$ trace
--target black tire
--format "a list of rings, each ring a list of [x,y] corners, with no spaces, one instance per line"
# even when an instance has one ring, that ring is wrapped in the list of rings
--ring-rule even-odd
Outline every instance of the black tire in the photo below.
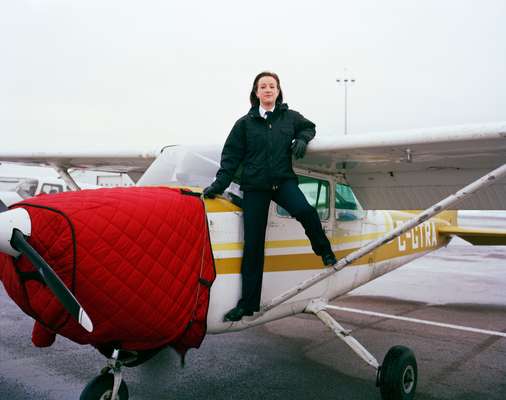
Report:
[[[112,391],[114,380],[113,374],[108,373],[97,376],[89,382],[81,393],[80,400],[110,400],[110,396],[112,395]],[[118,393],[117,400],[128,400],[129,396],[128,389],[126,383],[122,380]]]
[[[414,354],[409,348],[402,346],[393,346],[387,353],[385,357],[379,373],[379,383],[382,400],[412,400],[415,394],[417,383],[417,363]]]

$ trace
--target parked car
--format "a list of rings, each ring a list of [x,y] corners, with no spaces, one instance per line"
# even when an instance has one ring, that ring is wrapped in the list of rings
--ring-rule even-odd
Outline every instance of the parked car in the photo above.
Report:
[[[51,177],[33,177],[29,178],[23,177],[0,177],[0,201],[7,207],[12,204],[43,193],[48,194],[58,193],[69,190],[62,179]]]

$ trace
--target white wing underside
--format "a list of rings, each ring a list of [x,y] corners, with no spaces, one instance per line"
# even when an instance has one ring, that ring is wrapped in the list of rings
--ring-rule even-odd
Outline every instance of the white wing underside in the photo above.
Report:
[[[158,149],[137,150],[133,149],[107,149],[72,150],[68,151],[52,150],[45,151],[38,149],[31,150],[25,145],[22,150],[12,150],[0,149],[0,162],[8,162],[26,165],[31,165],[48,166],[69,169],[89,169],[98,171],[126,173],[136,180],[141,176],[161,152],[161,147]]]
[[[506,162],[506,123],[428,129],[367,135],[350,135],[333,140],[316,140],[310,144],[307,156],[295,164],[299,167],[315,171],[336,174],[351,186],[365,209],[425,209]],[[456,206],[460,209],[506,209],[506,180],[502,179]]]
[[[352,187],[365,209],[425,209],[506,162],[506,122],[492,124],[460,126],[374,134],[341,136],[331,139],[318,137],[310,143],[306,156],[295,163],[296,167],[337,176]],[[160,154],[160,150],[138,151],[97,151],[47,152],[26,150],[21,151],[0,150],[0,161],[20,162],[26,164],[50,165],[67,168],[84,168],[115,172],[123,172],[138,176],[146,171],[143,181],[152,184],[162,184],[159,178],[150,180],[148,175],[157,173],[162,177],[171,175],[155,167],[157,162],[147,169]],[[506,180],[502,179],[458,205],[459,209],[506,209]],[[221,146],[210,146],[206,152],[206,158],[219,160]],[[216,168],[210,167],[209,176],[214,176]],[[201,145],[193,154],[203,154]]]

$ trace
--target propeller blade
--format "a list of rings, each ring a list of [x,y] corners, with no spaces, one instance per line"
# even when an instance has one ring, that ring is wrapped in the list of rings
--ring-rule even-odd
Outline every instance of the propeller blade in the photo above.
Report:
[[[54,271],[40,255],[28,242],[22,232],[14,228],[11,240],[11,245],[17,250],[27,257],[35,267],[49,288],[62,304],[63,306],[80,325],[89,332],[93,332],[93,325],[88,315],[78,301],[61,280]]]

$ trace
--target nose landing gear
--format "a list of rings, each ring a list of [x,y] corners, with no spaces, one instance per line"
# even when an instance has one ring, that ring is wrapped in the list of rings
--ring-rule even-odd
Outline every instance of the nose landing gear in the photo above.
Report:
[[[129,396],[127,385],[122,379],[122,373],[121,368],[125,362],[119,360],[119,350],[114,350],[112,355],[108,362],[106,367],[102,370],[100,375],[91,380],[86,386],[80,396],[80,400],[128,400]]]
[[[113,389],[114,383],[114,376],[110,373],[104,373],[96,377],[89,382],[81,394],[80,400],[112,400]],[[127,386],[124,381],[122,381],[119,388],[118,392],[116,396],[116,400],[128,400],[129,395]]]

